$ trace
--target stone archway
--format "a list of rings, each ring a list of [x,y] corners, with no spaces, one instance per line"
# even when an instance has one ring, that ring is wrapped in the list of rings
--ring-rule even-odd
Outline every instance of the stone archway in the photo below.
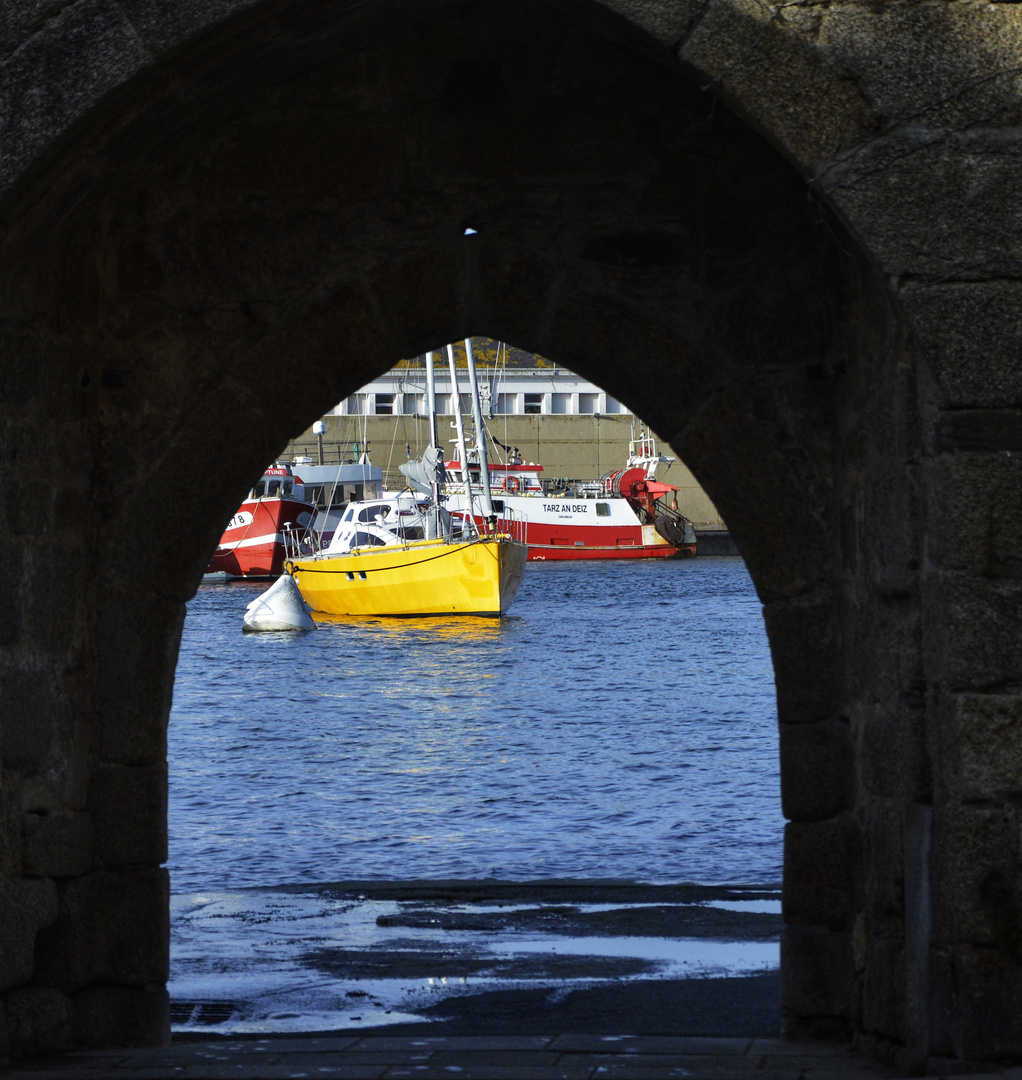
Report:
[[[990,609],[1002,622],[997,641],[1010,641],[1011,586],[995,586],[992,600],[964,580],[942,589],[959,556],[945,525],[959,525],[953,493],[975,472],[996,489],[1013,490],[1013,465],[940,454],[1013,449],[1013,413],[996,433],[974,412],[932,421],[947,386],[916,362],[888,283],[873,268],[890,257],[849,196],[834,195],[858,242],[764,138],[687,78],[658,41],[592,3],[470,3],[359,6],[324,0],[313,4],[257,3],[208,31],[138,16],[152,51],[100,86],[83,79],[81,98],[43,148],[26,125],[11,143],[24,172],[6,188],[0,293],[4,486],[2,528],[20,617],[5,629],[2,681],[5,843],[0,871],[10,918],[4,996],[21,1051],[46,1048],[48,1038],[156,1042],[166,1033],[165,725],[183,610],[222,525],[256,470],[310,420],[398,358],[471,333],[489,333],[555,357],[625,400],[681,451],[732,526],[765,604],[778,687],[786,838],[784,980],[789,1031],[859,1039],[910,1064],[933,1054],[1022,1054],[1010,1021],[991,1016],[982,995],[1021,992],[1004,926],[1017,892],[1011,777],[989,774],[983,721],[1011,730],[1011,657],[978,641]],[[808,172],[875,123],[859,83],[837,74],[792,29],[732,4],[680,19],[682,61],[717,75],[726,95]],[[722,41],[745,42],[764,68],[831,95],[810,137],[748,78],[748,52],[729,58]],[[948,658],[948,636],[921,623],[929,609],[967,636],[966,659]],[[994,537],[993,579],[1012,579],[1014,532]],[[974,669],[1002,695],[970,697]],[[946,731],[971,732],[963,753],[947,748]],[[37,461],[53,462],[52,486],[40,492]],[[932,310],[933,288],[916,290],[913,310]]]

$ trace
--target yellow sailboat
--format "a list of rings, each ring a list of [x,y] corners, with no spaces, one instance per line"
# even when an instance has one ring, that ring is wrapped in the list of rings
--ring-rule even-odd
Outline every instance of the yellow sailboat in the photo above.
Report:
[[[524,523],[495,515],[488,485],[485,439],[470,342],[466,342],[477,455],[485,481],[478,495],[480,513],[453,515],[443,508],[444,464],[436,439],[435,412],[431,407],[431,443],[421,462],[410,462],[400,467],[413,489],[368,502],[354,503],[347,508],[328,547],[318,553],[288,557],[283,567],[293,578],[306,603],[315,611],[336,615],[371,616],[502,616],[512,604],[522,581],[528,551]],[[455,417],[462,463],[468,461],[452,348],[447,346],[454,387]],[[427,400],[434,405],[432,353],[427,356]],[[475,515],[485,522],[481,529],[475,525]]]
[[[314,610],[341,615],[439,616],[446,615],[500,616],[506,612],[515,598],[524,573],[528,547],[506,535],[490,535],[463,540],[427,539],[392,545],[355,548],[346,554],[290,560],[284,567],[292,575],[304,599]]]

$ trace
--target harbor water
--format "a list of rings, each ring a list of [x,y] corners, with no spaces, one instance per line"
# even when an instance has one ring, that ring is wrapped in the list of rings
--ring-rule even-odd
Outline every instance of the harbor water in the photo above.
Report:
[[[170,727],[170,867],[173,898],[173,987],[179,1028],[198,1021],[194,1002],[233,999],[212,1020],[229,1030],[276,1030],[290,1020],[303,1028],[345,1026],[309,985],[309,942],[339,938],[375,921],[330,890],[335,883],[478,878],[527,883],[550,878],[777,887],[782,863],[774,680],[758,601],[740,558],[530,564],[511,616],[500,620],[320,620],[312,633],[242,634],[245,605],[266,585],[247,583],[202,587],[189,606],[178,665]],[[252,998],[259,983],[271,1004],[238,1004],[241,980]],[[381,1004],[380,1017],[405,1015]]]

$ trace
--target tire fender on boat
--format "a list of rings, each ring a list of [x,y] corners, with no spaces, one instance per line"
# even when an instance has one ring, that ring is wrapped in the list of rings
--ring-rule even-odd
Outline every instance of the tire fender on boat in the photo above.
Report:
[[[655,529],[660,536],[669,543],[677,547],[682,547],[686,541],[684,529],[681,524],[661,514],[655,520]]]

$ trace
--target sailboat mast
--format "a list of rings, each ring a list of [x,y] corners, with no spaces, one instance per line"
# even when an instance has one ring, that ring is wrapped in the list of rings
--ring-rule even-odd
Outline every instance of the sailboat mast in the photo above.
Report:
[[[436,419],[434,370],[434,353],[430,350],[426,355],[426,391],[427,413],[429,432],[429,447],[434,450],[438,445],[438,439]]]
[[[429,432],[429,450],[439,454],[442,462],[442,453],[439,449],[436,414],[434,366],[434,355],[432,351],[428,351],[426,355],[426,385],[427,413]],[[436,520],[436,531],[440,534],[440,487],[435,468],[431,482],[432,498]]]
[[[472,492],[465,437],[458,380],[454,354],[453,345],[448,344],[447,348],[452,390],[452,403],[455,422],[458,452],[460,457],[462,477],[464,482],[469,508],[472,504]]]
[[[482,511],[491,527],[495,522],[495,517],[491,492],[485,429],[482,415],[473,350],[470,337],[464,341],[465,345],[472,411],[476,440],[476,448],[480,469]]]

